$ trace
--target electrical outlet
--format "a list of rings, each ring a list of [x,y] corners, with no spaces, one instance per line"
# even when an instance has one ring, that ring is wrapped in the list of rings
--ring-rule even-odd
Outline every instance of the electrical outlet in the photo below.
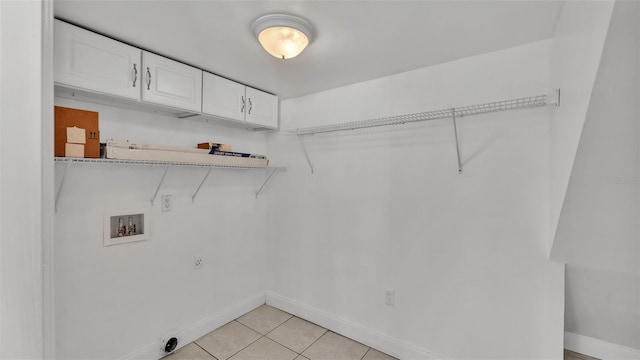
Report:
[[[204,265],[202,256],[194,256],[194,269],[201,269],[203,266]]]
[[[165,212],[173,210],[172,209],[172,199],[171,195],[162,195],[161,198],[161,211]]]
[[[395,290],[391,289],[386,289],[385,292],[385,301],[386,305],[393,306],[395,305]]]

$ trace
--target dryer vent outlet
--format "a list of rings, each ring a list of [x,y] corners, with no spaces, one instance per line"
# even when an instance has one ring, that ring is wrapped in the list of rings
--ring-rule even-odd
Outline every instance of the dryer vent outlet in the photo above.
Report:
[[[169,353],[173,352],[176,348],[178,344],[178,340],[176,337],[172,337],[168,339],[164,345],[164,351],[165,353]]]

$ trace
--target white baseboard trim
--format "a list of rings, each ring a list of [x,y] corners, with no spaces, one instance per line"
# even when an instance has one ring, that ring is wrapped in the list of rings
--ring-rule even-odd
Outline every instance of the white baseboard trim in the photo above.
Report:
[[[419,359],[438,360],[444,359],[424,349],[380,333],[343,318],[338,317],[329,313],[273,292],[267,291],[266,296],[266,304],[272,306],[324,327],[330,330],[355,340],[400,359]]]
[[[564,345],[565,349],[586,355],[606,360],[621,360],[632,359],[636,360],[640,359],[640,350],[624,346],[611,343],[601,340],[573,333],[569,332],[564,332]]]
[[[172,336],[176,336],[179,340],[179,348],[196,340],[206,334],[239,317],[256,308],[264,304],[266,299],[265,292],[260,292],[239,302],[233,306],[226,308],[214,314],[196,322],[172,334]],[[161,351],[161,342],[159,338],[158,340],[122,357],[121,360],[156,360],[165,355]]]

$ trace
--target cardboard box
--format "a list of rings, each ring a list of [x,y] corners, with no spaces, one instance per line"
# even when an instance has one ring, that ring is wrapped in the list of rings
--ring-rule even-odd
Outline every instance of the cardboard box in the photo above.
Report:
[[[216,150],[221,151],[232,151],[232,149],[231,145],[227,144],[216,143],[210,142],[206,142],[208,143],[201,143],[197,144],[197,148],[200,149],[204,149],[211,150],[212,148],[216,148]]]
[[[96,112],[55,106],[55,113],[54,121],[55,125],[54,138],[54,155],[58,157],[64,157],[66,152],[66,145],[69,141],[67,139],[67,128],[76,127],[85,130],[85,136],[84,157],[91,158],[100,158],[100,145],[98,113]]]
[[[73,126],[75,127],[68,127],[67,130],[67,143],[82,144],[86,144],[86,133],[85,129],[80,128]]]
[[[66,143],[65,146],[65,152],[64,156],[67,157],[84,158],[85,156],[85,145],[83,144]]]

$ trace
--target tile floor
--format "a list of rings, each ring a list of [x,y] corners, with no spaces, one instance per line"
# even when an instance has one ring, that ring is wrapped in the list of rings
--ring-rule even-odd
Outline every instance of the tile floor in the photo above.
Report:
[[[395,358],[314,324],[267,305],[263,305],[252,311],[187,345],[162,360],[170,360],[280,360],[391,360]]]
[[[263,305],[252,311],[187,345],[162,360],[318,360],[394,360],[395,358],[314,324],[267,305]],[[599,360],[589,356],[565,350],[564,355],[564,360]]]
[[[585,355],[568,350],[564,349],[564,360],[599,360],[599,359]]]

